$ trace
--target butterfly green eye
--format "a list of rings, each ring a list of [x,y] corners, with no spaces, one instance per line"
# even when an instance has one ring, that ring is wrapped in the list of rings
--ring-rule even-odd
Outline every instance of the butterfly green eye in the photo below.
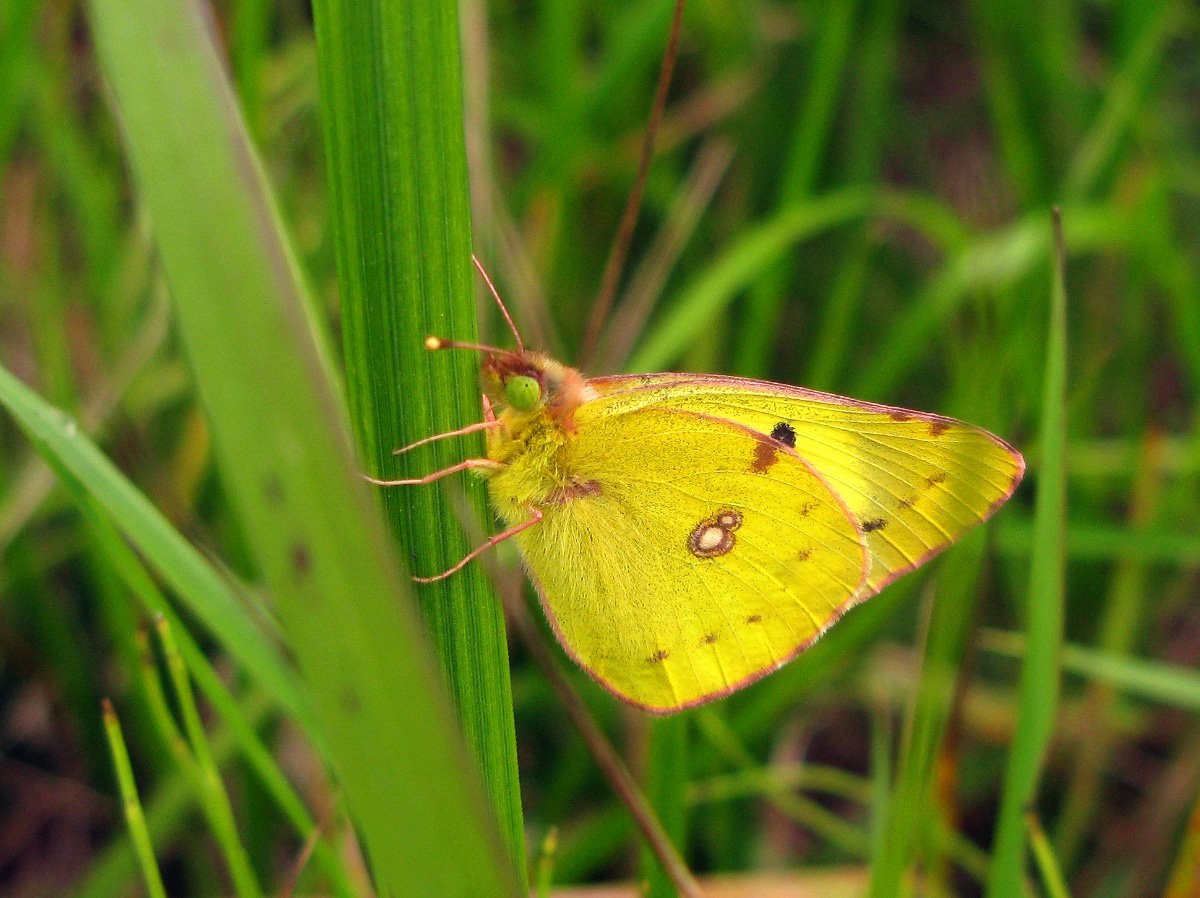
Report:
[[[541,388],[537,380],[532,377],[519,375],[510,378],[505,385],[505,396],[508,402],[516,409],[520,411],[531,411],[537,407],[541,400]]]

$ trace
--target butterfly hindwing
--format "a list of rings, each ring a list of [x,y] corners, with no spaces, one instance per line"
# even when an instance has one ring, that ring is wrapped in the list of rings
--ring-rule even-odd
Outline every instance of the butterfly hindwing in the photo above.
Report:
[[[634,409],[670,408],[688,410],[728,420],[787,441],[845,503],[864,534],[872,560],[867,585],[870,595],[947,547],[971,527],[984,520],[1012,494],[1024,471],[1021,455],[987,431],[949,418],[868,403],[778,384],[722,376],[665,374],[599,378],[590,381],[606,407],[632,414]]]
[[[567,488],[541,504],[542,522],[517,537],[549,617],[565,647],[584,668],[618,696],[656,712],[675,710],[716,697],[774,670],[812,642],[848,607],[864,596],[869,563],[864,535],[846,506],[820,475],[784,442],[734,421],[677,408],[639,408],[628,414],[602,399],[580,405],[561,463],[573,478]]]

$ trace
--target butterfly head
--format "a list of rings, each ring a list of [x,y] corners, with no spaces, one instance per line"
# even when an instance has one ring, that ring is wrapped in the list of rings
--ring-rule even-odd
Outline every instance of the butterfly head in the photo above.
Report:
[[[503,405],[512,419],[546,415],[551,420],[568,427],[575,409],[590,398],[593,392],[582,375],[577,371],[541,354],[529,352],[492,354],[483,365],[484,384],[491,399]]]
[[[482,369],[484,387],[490,400],[504,410],[503,414],[513,422],[542,417],[567,430],[573,430],[573,413],[580,405],[596,397],[596,392],[580,372],[558,362],[546,355],[525,350],[523,346],[514,352],[487,345],[450,340],[429,336],[424,343],[428,350],[467,349],[487,353]]]

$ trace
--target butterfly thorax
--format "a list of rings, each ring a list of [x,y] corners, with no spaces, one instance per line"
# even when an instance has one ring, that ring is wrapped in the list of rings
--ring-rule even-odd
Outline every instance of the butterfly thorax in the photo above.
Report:
[[[572,489],[575,480],[568,461],[568,447],[575,433],[575,411],[595,395],[585,378],[576,370],[536,353],[514,353],[490,357],[484,368],[485,388],[501,426],[489,432],[488,458],[506,467],[486,474],[493,503],[507,521],[516,522],[528,519],[530,507],[543,507]]]

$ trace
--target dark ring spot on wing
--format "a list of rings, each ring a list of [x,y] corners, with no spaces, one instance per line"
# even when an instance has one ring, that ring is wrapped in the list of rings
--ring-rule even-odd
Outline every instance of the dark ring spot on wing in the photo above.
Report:
[[[724,555],[731,551],[735,544],[734,532],[742,523],[742,513],[732,509],[722,509],[717,514],[698,523],[688,537],[688,550],[698,558],[712,558]]]

